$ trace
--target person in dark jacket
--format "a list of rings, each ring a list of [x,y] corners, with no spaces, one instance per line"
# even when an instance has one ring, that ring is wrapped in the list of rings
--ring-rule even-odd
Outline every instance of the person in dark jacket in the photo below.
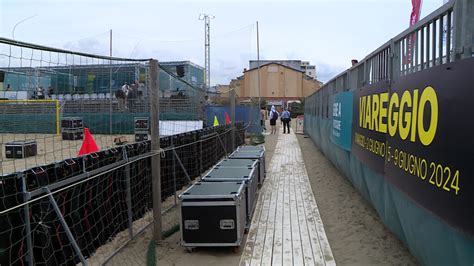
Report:
[[[286,130],[289,135],[290,131],[290,127],[291,115],[289,111],[285,108],[281,115],[281,119],[283,123],[283,133],[286,133]]]

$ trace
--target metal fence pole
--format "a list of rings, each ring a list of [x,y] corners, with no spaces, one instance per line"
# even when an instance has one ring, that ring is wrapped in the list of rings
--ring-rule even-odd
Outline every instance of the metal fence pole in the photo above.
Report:
[[[29,204],[26,204],[24,207],[25,225],[26,229],[27,247],[27,257],[28,265],[34,265],[33,248],[31,233],[31,226],[30,219]],[[24,174],[22,174],[22,184],[23,200],[27,203],[30,199],[30,195],[28,191],[27,190],[26,182],[26,178]]]
[[[125,173],[126,189],[126,199],[127,209],[128,225],[129,239],[133,239],[133,212],[132,207],[131,190],[130,169],[130,164],[127,164],[124,169]],[[124,152],[125,154],[126,156],[126,152]]]
[[[474,31],[474,19],[472,15],[471,15],[474,11],[474,2],[467,0],[459,0],[455,2],[453,13],[454,14],[453,21],[453,42],[454,60],[460,60],[466,58],[472,57],[472,48],[474,36],[473,37]]]
[[[229,93],[230,93],[230,99],[231,123],[231,143],[232,151],[235,150],[236,147],[235,142],[235,136],[236,132],[235,127],[235,90],[236,89],[232,88]]]
[[[162,240],[162,228],[161,205],[161,188],[160,165],[160,149],[159,126],[159,91],[158,61],[151,59],[149,65],[150,69],[149,78],[150,102],[151,146],[152,152],[156,154],[151,158],[152,178],[153,208],[153,214],[154,224],[153,237],[156,243]]]
[[[177,201],[176,184],[176,165],[175,158],[174,155],[172,160],[173,178],[173,187],[174,201],[175,205],[177,205]],[[175,138],[171,137],[171,146],[173,150],[173,154],[177,157],[174,145],[175,144],[173,139]]]
[[[83,255],[79,247],[62,214],[57,204],[57,203],[52,195],[50,190],[48,187],[44,187],[43,189],[48,195],[49,200],[62,225],[66,235],[72,246],[74,251],[79,258],[82,264],[86,266],[88,265],[88,264]]]
[[[110,30],[110,57],[111,59],[109,61],[109,91],[110,95],[109,104],[109,133],[112,134],[113,134],[113,114],[112,116],[113,111],[113,107],[112,100],[113,100],[112,93],[112,51],[112,30]]]
[[[400,51],[399,42],[392,40],[390,45],[391,55],[390,53],[389,66],[389,72],[388,70],[389,79],[392,81],[399,78],[400,74],[400,57],[401,59]]]

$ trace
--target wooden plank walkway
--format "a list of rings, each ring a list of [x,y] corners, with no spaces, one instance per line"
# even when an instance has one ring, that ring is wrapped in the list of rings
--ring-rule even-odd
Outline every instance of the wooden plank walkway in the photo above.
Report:
[[[239,265],[335,265],[335,261],[329,244],[314,196],[311,189],[306,169],[304,164],[300,147],[295,134],[279,134],[275,150],[267,171],[267,178],[261,190],[241,259]]]

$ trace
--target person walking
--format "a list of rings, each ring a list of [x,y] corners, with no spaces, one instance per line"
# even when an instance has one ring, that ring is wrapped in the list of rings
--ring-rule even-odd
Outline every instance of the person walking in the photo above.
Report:
[[[260,111],[260,118],[261,126],[264,132],[265,130],[266,132],[266,126],[265,124],[267,112],[266,113],[266,108],[264,107],[262,107]]]
[[[272,105],[270,113],[270,118],[271,134],[275,134],[276,132],[276,122],[278,118],[279,114],[276,110],[274,105],[273,107]]]
[[[285,108],[281,115],[281,119],[283,123],[283,133],[285,134],[287,130],[288,135],[289,133],[290,135],[290,127],[291,115],[289,111]]]

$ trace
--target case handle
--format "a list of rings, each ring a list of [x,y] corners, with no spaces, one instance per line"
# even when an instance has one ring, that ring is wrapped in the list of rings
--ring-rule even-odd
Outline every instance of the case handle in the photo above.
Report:
[[[231,230],[235,228],[235,223],[233,219],[224,219],[220,220],[220,229],[223,230]]]
[[[199,228],[199,220],[185,220],[184,222],[184,226],[186,230],[198,230]]]

